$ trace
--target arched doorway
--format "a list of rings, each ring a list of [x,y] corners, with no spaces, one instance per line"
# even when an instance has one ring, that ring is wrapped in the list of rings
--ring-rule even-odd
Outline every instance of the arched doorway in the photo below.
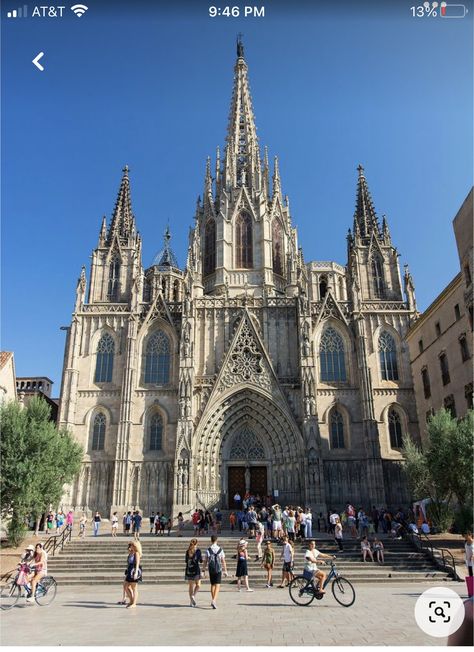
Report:
[[[224,507],[233,506],[232,501],[236,487],[241,495],[245,490],[246,484],[281,501],[291,504],[300,504],[304,500],[306,465],[302,435],[286,407],[264,393],[249,387],[239,391],[226,393],[219,402],[214,404],[197,428],[194,441],[192,479],[199,503],[209,507],[219,506]]]
[[[263,501],[268,492],[268,483],[270,462],[269,455],[258,436],[249,424],[245,424],[242,428],[238,428],[229,438],[229,444],[223,452],[224,475],[227,475],[227,499],[229,508],[236,507],[233,498],[237,492],[243,497],[247,492]]]

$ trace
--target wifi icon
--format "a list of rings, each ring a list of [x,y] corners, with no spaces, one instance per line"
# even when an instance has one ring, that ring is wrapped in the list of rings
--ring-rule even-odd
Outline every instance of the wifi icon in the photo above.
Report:
[[[82,16],[88,9],[88,7],[84,5],[80,4],[77,4],[73,6],[72,5],[71,9],[75,14],[78,17],[82,17]]]

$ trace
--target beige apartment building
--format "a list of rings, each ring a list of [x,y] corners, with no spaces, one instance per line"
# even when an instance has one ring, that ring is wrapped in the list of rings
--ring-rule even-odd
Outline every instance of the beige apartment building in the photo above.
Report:
[[[426,423],[429,415],[443,407],[451,411],[453,416],[462,417],[473,406],[472,327],[473,323],[472,282],[473,266],[472,262],[473,246],[473,193],[472,188],[455,218],[453,224],[460,261],[461,270],[419,318],[413,324],[407,334],[421,435],[426,435]]]

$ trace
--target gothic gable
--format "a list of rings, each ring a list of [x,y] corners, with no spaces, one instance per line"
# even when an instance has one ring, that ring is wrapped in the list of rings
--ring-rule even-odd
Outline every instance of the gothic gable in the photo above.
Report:
[[[320,322],[328,319],[332,318],[340,320],[348,327],[348,321],[338,302],[334,297],[331,290],[329,289],[324,299],[320,310],[316,317],[315,328],[316,329]]]
[[[149,310],[141,314],[142,322],[140,330],[142,333],[150,323],[151,324],[155,319],[160,318],[165,320],[170,325],[174,332],[176,332],[175,326],[168,308],[161,292],[159,292]]]

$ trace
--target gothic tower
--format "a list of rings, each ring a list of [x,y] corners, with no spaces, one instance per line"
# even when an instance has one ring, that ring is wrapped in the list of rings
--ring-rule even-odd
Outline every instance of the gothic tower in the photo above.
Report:
[[[70,428],[85,448],[83,470],[65,496],[65,505],[92,512],[132,509],[182,512],[188,517],[195,507],[231,507],[234,493],[249,491],[281,504],[310,505],[315,512],[331,507],[341,509],[348,500],[366,507],[405,504],[410,500],[403,475],[402,436],[419,436],[405,333],[416,314],[413,280],[405,269],[405,299],[402,291],[397,249],[392,244],[386,218],[380,227],[363,169],[360,165],[353,227],[348,236],[348,258],[346,266],[329,260],[305,262],[282,187],[277,157],[271,174],[267,147],[260,153],[243,44],[238,39],[230,113],[223,157],[218,148],[215,166],[207,159],[203,195],[197,201],[194,226],[190,231],[185,270],[181,269],[171,247],[171,231],[166,227],[162,247],[148,268],[141,264],[141,240],[132,211],[129,172],[125,167],[110,225],[103,219],[97,247],[93,252],[87,301],[85,268],[78,281],[75,308],[66,344],[60,414],[61,425]]]

